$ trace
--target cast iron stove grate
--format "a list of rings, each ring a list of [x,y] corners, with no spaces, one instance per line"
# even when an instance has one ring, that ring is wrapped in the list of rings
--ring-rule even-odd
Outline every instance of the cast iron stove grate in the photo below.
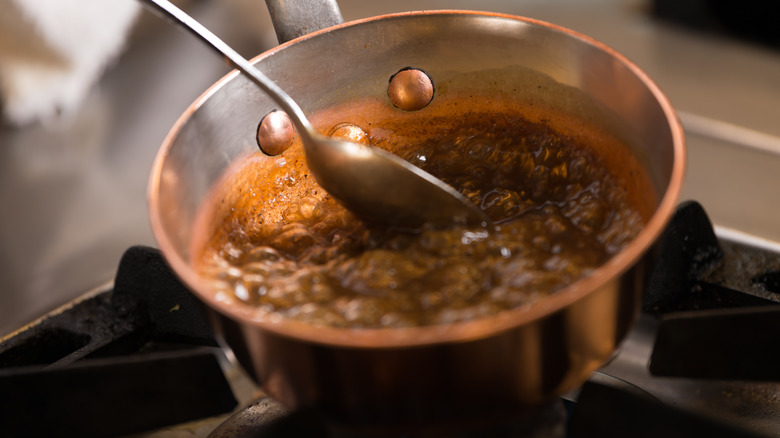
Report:
[[[237,402],[220,366],[219,349],[199,303],[175,277],[155,248],[132,247],[123,256],[112,288],[74,303],[19,331],[0,343],[0,437],[78,436],[83,437],[120,436],[229,412],[236,406]]]
[[[698,203],[690,201],[680,205],[664,233],[655,246],[659,260],[652,269],[643,303],[643,316],[657,326],[648,368],[652,376],[666,379],[673,384],[684,385],[709,407],[703,412],[678,409],[633,391],[619,391],[613,387],[587,382],[583,388],[572,423],[575,437],[613,436],[652,437],[656,436],[675,437],[697,436],[720,437],[775,436],[777,432],[753,419],[768,415],[775,418],[769,423],[780,423],[780,400],[778,396],[780,373],[780,254],[746,245],[718,239],[704,210]],[[738,388],[734,393],[722,393],[729,388]]]

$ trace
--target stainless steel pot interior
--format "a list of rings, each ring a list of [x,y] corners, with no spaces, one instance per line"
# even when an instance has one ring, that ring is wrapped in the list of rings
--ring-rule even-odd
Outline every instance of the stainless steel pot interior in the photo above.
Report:
[[[259,119],[275,107],[269,98],[237,73],[229,74],[204,93],[179,119],[165,140],[154,164],[149,187],[150,212],[154,233],[165,256],[176,272],[209,306],[230,317],[283,335],[336,345],[391,346],[471,339],[510,328],[552,313],[580,299],[632,267],[660,233],[677,200],[683,176],[684,146],[683,133],[669,101],[639,68],[609,48],[589,38],[556,26],[525,18],[490,13],[435,11],[372,18],[340,25],[299,38],[255,58],[256,66],[291,94],[308,114],[356,97],[373,96],[385,99],[388,78],[403,67],[412,65],[429,73],[436,80],[441,76],[473,73],[476,79],[481,71],[522,68],[544,75],[563,89],[579,90],[618,124],[626,135],[634,139],[635,152],[646,167],[660,198],[648,225],[631,245],[596,273],[529,310],[509,316],[498,324],[420,329],[413,336],[388,332],[380,336],[342,329],[308,330],[296,323],[251,321],[250,313],[220,300],[200,282],[190,265],[190,246],[193,239],[193,223],[198,207],[224,169],[239,156],[257,148],[255,137]],[[567,93],[549,97],[557,104],[577,107],[581,102],[567,102]]]

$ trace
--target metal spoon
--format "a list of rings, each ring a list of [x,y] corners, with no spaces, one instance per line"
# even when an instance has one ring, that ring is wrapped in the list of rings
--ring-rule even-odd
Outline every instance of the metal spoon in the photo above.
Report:
[[[446,227],[455,224],[489,224],[490,220],[485,213],[450,186],[415,166],[381,149],[347,141],[328,138],[318,133],[292,98],[259,70],[197,21],[166,0],[143,0],[146,4],[189,31],[226,58],[229,63],[244,74],[273,98],[288,115],[296,127],[303,143],[308,167],[319,184],[354,214],[364,220],[380,224],[412,229],[428,224],[435,227]]]

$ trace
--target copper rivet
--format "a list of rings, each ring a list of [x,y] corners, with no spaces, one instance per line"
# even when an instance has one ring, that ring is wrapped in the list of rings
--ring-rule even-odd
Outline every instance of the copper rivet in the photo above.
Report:
[[[400,109],[407,111],[417,111],[427,106],[432,100],[434,93],[434,88],[432,80],[424,71],[414,68],[409,67],[399,71],[390,78],[388,90],[388,94],[393,104]]]
[[[262,119],[258,127],[257,138],[258,145],[263,152],[268,155],[279,155],[291,146],[294,139],[296,131],[288,115],[284,111],[273,110]]]
[[[341,123],[343,124],[336,125],[330,132],[329,136],[336,138],[363,144],[369,144],[369,138],[367,133],[363,129],[356,125],[348,123]]]

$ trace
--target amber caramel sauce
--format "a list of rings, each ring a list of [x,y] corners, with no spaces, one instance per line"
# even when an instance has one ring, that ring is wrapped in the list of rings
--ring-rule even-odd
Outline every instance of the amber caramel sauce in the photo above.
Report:
[[[279,156],[269,157],[259,152],[243,157],[229,168],[202,207],[196,225],[193,262],[199,274],[217,290],[235,298],[236,304],[256,307],[260,312],[320,325],[369,328],[440,324],[485,317],[534,302],[585,276],[622,249],[639,231],[658,203],[652,184],[626,140],[588,117],[543,105],[533,99],[519,100],[508,95],[453,91],[444,84],[432,104],[420,111],[407,112],[396,109],[381,97],[353,100],[316,113],[311,120],[324,135],[346,123],[362,128],[371,144],[389,150],[443,179],[483,208],[498,225],[496,229],[462,228],[451,230],[426,230],[412,235],[364,226],[318,186],[307,170],[299,142]]]

